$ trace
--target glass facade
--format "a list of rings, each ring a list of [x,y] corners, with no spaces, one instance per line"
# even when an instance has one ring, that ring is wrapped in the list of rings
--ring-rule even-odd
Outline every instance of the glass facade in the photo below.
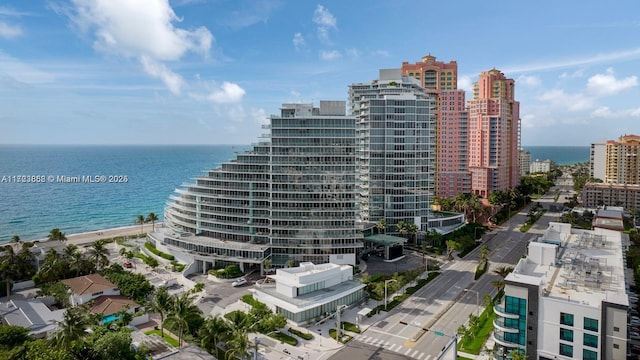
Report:
[[[493,336],[497,343],[497,347],[498,353],[507,354],[512,350],[522,351],[526,346],[527,312],[527,300],[522,298],[515,297],[507,295],[503,298],[504,303],[504,307],[495,305],[498,312],[503,313],[503,317],[496,313],[495,323],[502,327],[512,329],[517,329],[517,332],[500,331],[498,328],[494,329]],[[517,318],[512,316],[508,317],[505,314],[510,314],[517,315]],[[501,357],[505,359],[506,354]]]
[[[428,216],[435,189],[435,170],[436,164],[435,153],[435,98],[430,94],[425,94],[417,81],[407,77],[402,77],[399,69],[395,80],[375,80],[369,83],[352,84],[349,88],[350,112],[356,119],[358,188],[357,199],[360,208],[359,221],[363,224],[372,224],[383,218],[387,221],[387,229],[393,232],[400,221],[410,222],[420,226],[419,231],[427,231]]]
[[[350,305],[362,299],[364,294],[364,290],[360,289],[340,299],[323,304],[313,308],[296,313],[287,310],[279,307],[276,309],[276,313],[282,313],[286,318],[298,323],[300,323],[318,317],[323,317],[336,312],[337,307],[340,305]]]
[[[574,324],[574,315],[572,314],[565,313],[561,312],[560,315],[560,324],[569,326],[573,326]]]
[[[587,330],[591,331],[598,332],[598,320],[585,317],[584,320],[584,329]]]
[[[249,150],[239,153],[236,158],[195,179],[195,183],[177,191],[165,209],[165,224],[164,243],[209,257],[214,261],[261,264],[266,258],[271,258],[275,267],[284,266],[287,261],[323,263],[329,262],[329,255],[354,254],[362,247],[362,233],[356,225],[356,132],[355,117],[346,116],[346,103],[342,101],[321,101],[319,108],[309,104],[283,104],[280,115],[271,115],[270,124],[264,127],[271,131],[262,137],[266,140],[256,144]]]

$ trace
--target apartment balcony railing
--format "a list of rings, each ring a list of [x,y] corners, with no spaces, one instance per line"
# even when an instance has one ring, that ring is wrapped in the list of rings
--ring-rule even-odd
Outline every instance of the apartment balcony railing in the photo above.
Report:
[[[496,317],[494,320],[494,327],[499,330],[503,332],[514,333],[518,333],[520,329],[512,328],[508,327],[505,323],[505,321],[503,317]]]
[[[496,314],[497,315],[502,317],[514,319],[518,319],[519,317],[519,315],[506,312],[505,308],[503,306],[499,306],[498,305],[494,306],[494,311]]]

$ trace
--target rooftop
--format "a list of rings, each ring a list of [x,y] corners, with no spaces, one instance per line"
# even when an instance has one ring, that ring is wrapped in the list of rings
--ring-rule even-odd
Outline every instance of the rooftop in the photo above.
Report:
[[[275,298],[282,300],[295,306],[301,311],[318,306],[318,305],[332,301],[341,294],[359,289],[366,286],[362,283],[352,280],[348,280],[333,286],[325,288],[293,298],[282,294],[276,291],[276,285],[264,285],[260,287],[256,287],[251,291],[262,292]]]
[[[116,288],[116,286],[108,280],[102,276],[98,274],[89,274],[91,275],[82,276],[74,278],[62,280],[62,282],[66,285],[77,295],[93,294],[107,290]]]
[[[52,311],[43,303],[39,300],[23,300],[15,299],[4,303],[0,303],[0,315],[4,324],[24,327],[29,329],[31,334],[48,332],[57,329],[57,323],[63,321],[65,310],[63,309]]]
[[[570,224],[550,223],[548,229],[536,241],[529,244],[528,256],[519,262],[512,273],[507,276],[506,281],[538,285],[541,292],[540,296],[580,303],[587,306],[600,308],[602,301],[628,305],[628,300],[626,295],[623,253],[623,236],[621,232],[606,229],[584,230],[571,229]]]
[[[135,310],[139,305],[135,301],[131,300],[125,296],[119,295],[110,295],[104,296],[105,295],[97,297],[94,301],[93,305],[89,311],[94,314],[102,314],[107,315],[114,314],[126,309],[128,307]]]

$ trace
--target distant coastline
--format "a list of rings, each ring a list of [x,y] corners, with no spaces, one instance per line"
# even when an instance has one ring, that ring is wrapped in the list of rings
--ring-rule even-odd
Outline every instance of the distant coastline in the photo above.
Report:
[[[552,159],[557,165],[572,165],[577,163],[588,162],[590,158],[590,146],[522,146],[523,149],[531,153],[531,161]]]

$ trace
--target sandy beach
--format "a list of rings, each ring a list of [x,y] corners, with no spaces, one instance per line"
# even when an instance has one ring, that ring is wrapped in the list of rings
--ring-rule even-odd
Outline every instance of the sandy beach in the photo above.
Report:
[[[74,234],[65,234],[67,238],[66,244],[72,244],[81,245],[94,242],[100,239],[107,239],[115,237],[136,235],[147,232],[151,232],[153,228],[153,225],[149,223],[142,226],[136,225],[100,230]],[[28,241],[47,241],[47,237],[39,239],[27,240]],[[156,222],[155,227],[156,229],[163,226],[162,222]]]

